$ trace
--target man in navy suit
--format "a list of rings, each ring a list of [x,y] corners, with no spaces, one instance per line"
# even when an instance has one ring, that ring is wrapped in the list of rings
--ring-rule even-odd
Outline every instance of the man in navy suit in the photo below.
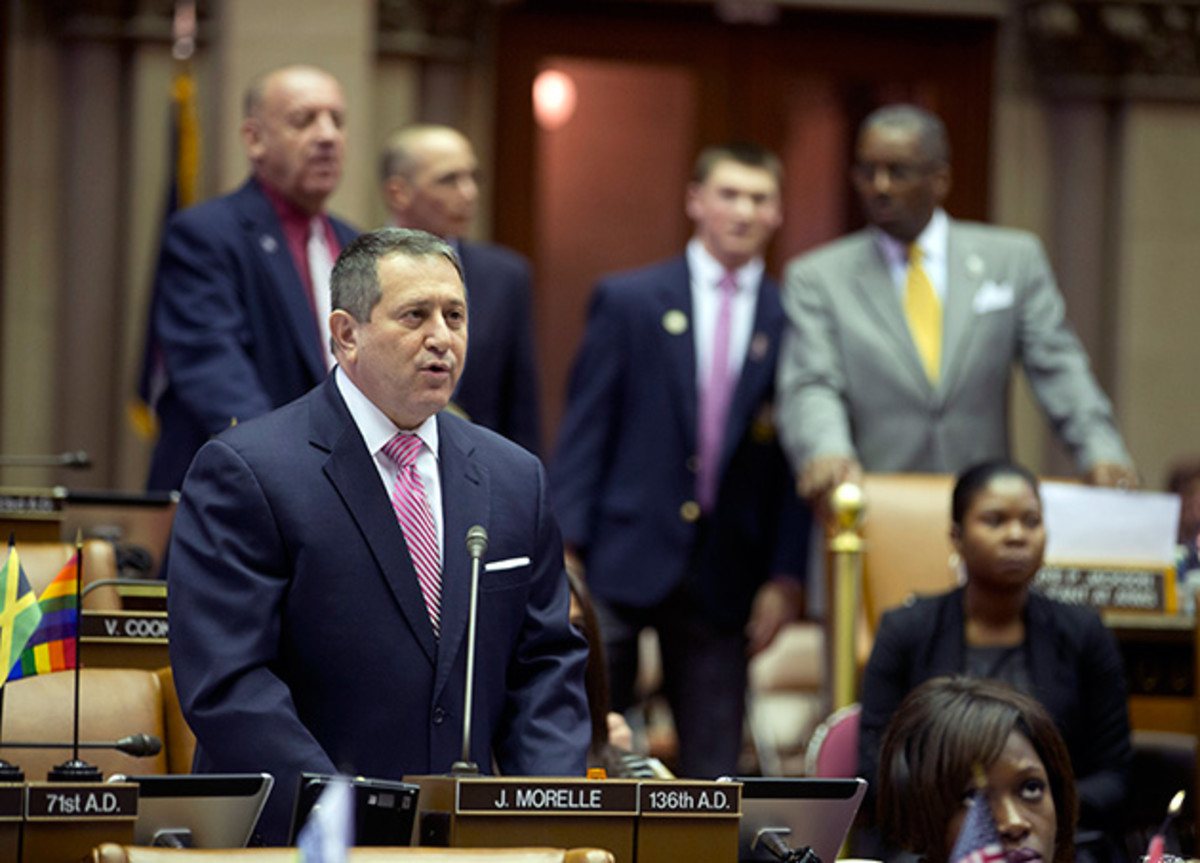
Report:
[[[458,260],[446,243],[423,232],[384,228],[351,242],[334,267],[331,330],[338,365],[322,386],[277,411],[227,430],[201,448],[184,484],[168,559],[172,666],[185,717],[197,736],[197,772],[270,771],[277,783],[259,828],[267,843],[284,842],[299,773],[309,771],[392,778],[447,770],[461,756],[470,568],[465,538],[471,525],[483,525],[489,538],[480,585],[470,758],[488,772],[494,763],[504,774],[581,775],[590,738],[590,721],[583,680],[587,646],[568,623],[569,597],[559,530],[549,506],[544,469],[535,457],[503,438],[444,411],[461,373],[467,347],[467,308]],[[396,456],[405,446],[415,461]]]
[[[289,66],[263,74],[247,88],[241,136],[251,165],[251,178],[234,193],[177,213],[166,226],[155,285],[142,396],[155,407],[160,427],[147,484],[150,489],[178,489],[193,455],[206,440],[229,425],[261,415],[305,393],[324,378],[332,361],[328,345],[328,274],[339,249],[358,232],[322,211],[340,181],[344,155],[345,102],[338,82],[324,71],[306,66]]]
[[[808,518],[793,490],[791,476],[777,441],[773,410],[774,370],[784,319],[775,282],[766,276],[762,252],[781,220],[779,159],[757,146],[711,147],[699,156],[685,204],[696,231],[683,256],[600,282],[592,299],[586,335],[571,377],[568,404],[551,473],[554,498],[569,552],[578,556],[595,599],[610,663],[614,710],[632,705],[639,630],[657,628],[662,651],[664,687],[678,729],[680,773],[704,779],[738,772],[748,655],[768,644],[783,623],[799,614]]]
[[[469,357],[453,402],[472,421],[492,429],[537,454],[540,446],[539,387],[535,357],[531,303],[531,278],[529,262],[509,249],[496,245],[465,240],[478,203],[478,162],[470,142],[459,132],[447,126],[421,124],[403,127],[389,137],[382,160],[383,195],[395,225],[430,232],[454,244],[462,264],[473,326]]]

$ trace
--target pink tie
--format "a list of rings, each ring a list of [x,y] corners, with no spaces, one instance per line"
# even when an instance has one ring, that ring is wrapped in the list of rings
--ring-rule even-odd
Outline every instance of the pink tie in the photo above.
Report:
[[[410,553],[436,638],[440,635],[439,618],[441,586],[438,542],[434,522],[420,477],[416,469],[416,460],[423,441],[414,434],[398,433],[384,445],[383,451],[398,467],[391,499]]]
[[[730,369],[729,352],[732,307],[737,288],[734,274],[728,271],[718,284],[721,295],[713,342],[713,348],[708,379],[700,395],[699,455],[700,459],[697,481],[697,498],[703,512],[711,512],[716,501],[720,461],[723,439],[735,378]]]

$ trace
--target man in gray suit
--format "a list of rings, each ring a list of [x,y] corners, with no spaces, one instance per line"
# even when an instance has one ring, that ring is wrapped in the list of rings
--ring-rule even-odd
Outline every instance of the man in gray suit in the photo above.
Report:
[[[940,119],[914,106],[896,105],[878,109],[862,123],[852,178],[871,226],[792,261],[786,271],[784,303],[789,320],[777,378],[781,439],[797,476],[801,494],[819,504],[838,483],[857,479],[862,471],[956,473],[976,462],[1009,455],[1009,388],[1013,364],[1020,361],[1044,413],[1091,483],[1125,487],[1136,485],[1137,475],[1114,422],[1110,403],[1093,378],[1085,352],[1066,319],[1064,305],[1039,240],[1026,232],[952,220],[940,206],[950,188],[949,145]]]

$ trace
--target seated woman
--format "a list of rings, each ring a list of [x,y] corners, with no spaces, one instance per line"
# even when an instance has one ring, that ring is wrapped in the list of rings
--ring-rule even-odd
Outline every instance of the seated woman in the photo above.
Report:
[[[954,846],[966,817],[968,803],[976,789],[989,807],[999,843],[1007,859],[1016,863],[1070,863],[1074,858],[1073,833],[1077,792],[1066,746],[1052,719],[1037,702],[1003,683],[983,679],[944,677],[925,682],[902,701],[884,735],[880,757],[879,817],[890,840],[929,863],[955,863],[954,857],[973,849]]]
[[[889,720],[907,694],[929,678],[955,674],[1002,680],[1036,699],[1053,718],[1067,745],[1078,784],[1081,829],[1119,833],[1132,756],[1123,665],[1115,639],[1093,609],[1063,604],[1031,591],[1029,586],[1042,563],[1046,536],[1036,478],[1021,466],[999,460],[970,468],[960,476],[953,491],[951,539],[965,572],[965,585],[948,593],[919,599],[883,615],[863,680],[859,756],[859,773],[874,786],[880,739]]]

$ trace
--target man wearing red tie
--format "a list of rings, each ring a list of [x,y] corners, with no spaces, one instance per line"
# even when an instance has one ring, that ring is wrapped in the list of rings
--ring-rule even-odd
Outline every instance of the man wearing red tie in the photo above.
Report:
[[[328,73],[310,66],[287,66],[261,75],[246,89],[241,137],[251,166],[251,178],[234,193],[177,213],[166,226],[154,290],[143,392],[158,416],[160,429],[147,483],[150,489],[178,489],[192,457],[206,439],[232,424],[258,416],[301,395],[323,379],[332,363],[329,345],[329,272],[340,248],[357,234],[357,230],[325,213],[323,207],[341,180],[345,140],[345,103],[339,83]]]
[[[569,551],[579,559],[597,607],[610,665],[614,710],[632,705],[639,631],[656,628],[662,650],[664,686],[679,736],[679,773],[697,779],[738,772],[748,653],[759,650],[800,610],[808,518],[795,495],[790,474],[776,439],[773,405],[775,363],[784,320],[776,284],[765,273],[763,250],[781,221],[781,166],[776,156],[754,145],[707,148],[698,158],[685,203],[696,230],[683,256],[634,272],[602,279],[593,295],[585,338],[571,377],[568,405],[551,474],[555,503]]]

